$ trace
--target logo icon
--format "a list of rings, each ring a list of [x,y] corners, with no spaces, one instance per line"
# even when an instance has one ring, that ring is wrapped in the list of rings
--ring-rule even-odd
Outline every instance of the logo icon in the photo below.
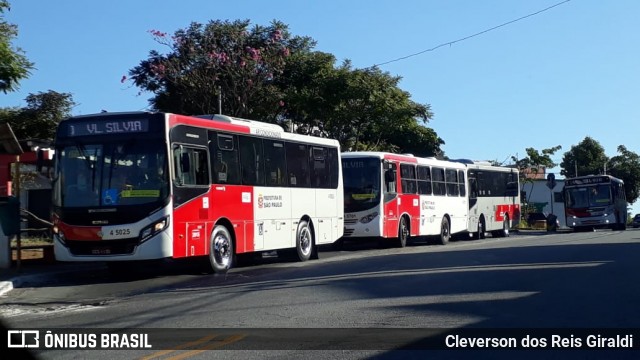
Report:
[[[39,348],[39,330],[8,330],[8,337],[7,341],[8,345],[8,348]]]

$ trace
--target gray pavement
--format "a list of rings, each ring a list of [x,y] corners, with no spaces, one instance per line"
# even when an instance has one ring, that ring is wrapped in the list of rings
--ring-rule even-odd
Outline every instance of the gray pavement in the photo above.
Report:
[[[42,281],[48,277],[62,274],[72,272],[82,271],[84,269],[94,268],[103,266],[101,262],[95,263],[74,263],[52,262],[45,262],[41,260],[22,260],[20,268],[16,268],[15,261],[10,269],[0,269],[0,296],[4,295],[12,290],[23,286],[31,282]]]

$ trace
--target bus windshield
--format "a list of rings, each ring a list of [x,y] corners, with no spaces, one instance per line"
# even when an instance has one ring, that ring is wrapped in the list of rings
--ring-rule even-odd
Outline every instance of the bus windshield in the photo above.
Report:
[[[350,212],[361,211],[373,208],[380,203],[381,189],[381,160],[376,158],[342,158],[344,192],[345,212]]]
[[[53,192],[53,201],[55,206],[64,207],[95,207],[125,205],[138,205],[162,201],[169,195],[166,148],[162,141],[128,141],[126,142],[112,142],[96,144],[77,142],[73,144],[66,144],[56,150],[56,170]]]
[[[585,208],[601,206],[605,206],[611,204],[610,185],[596,185],[594,186],[571,188],[567,189],[567,207],[576,209],[581,208]]]

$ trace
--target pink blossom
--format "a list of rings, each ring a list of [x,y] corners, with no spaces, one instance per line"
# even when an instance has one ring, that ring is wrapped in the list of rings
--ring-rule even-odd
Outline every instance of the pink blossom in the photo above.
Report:
[[[166,35],[166,33],[156,30],[151,30],[149,31],[153,36],[160,37],[165,37]]]
[[[272,38],[275,40],[281,40],[282,38],[282,31],[280,29],[276,29],[272,35]]]
[[[280,100],[279,102],[279,106],[282,107],[284,107],[285,103],[283,100]]]
[[[282,49],[282,54],[284,57],[288,57],[290,54],[290,50],[286,47]]]

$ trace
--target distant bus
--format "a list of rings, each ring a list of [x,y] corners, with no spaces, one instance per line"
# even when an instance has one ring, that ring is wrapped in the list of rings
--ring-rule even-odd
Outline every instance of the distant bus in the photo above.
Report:
[[[565,179],[564,185],[566,225],[577,231],[598,228],[610,228],[614,230],[625,230],[627,218],[627,204],[624,186],[624,182],[620,179],[607,175],[590,175]]]
[[[485,234],[489,232],[495,237],[509,237],[511,228],[519,224],[521,214],[520,208],[519,171],[515,168],[494,166],[487,163],[465,161],[469,186],[469,215],[468,230],[471,235],[478,239],[485,238]]]
[[[105,261],[117,270],[122,262],[167,258],[208,257],[213,271],[224,272],[233,266],[237,255],[284,249],[302,261],[317,257],[317,245],[332,243],[343,235],[343,194],[339,143],[335,140],[288,133],[276,125],[219,115],[195,117],[164,113],[105,113],[68,118],[59,124],[55,141],[55,174],[53,185],[54,247],[56,259],[60,261]]]
[[[341,155],[344,181],[344,202],[345,220],[344,239],[353,239],[369,237],[377,237],[393,240],[399,248],[406,246],[408,238],[416,236],[437,236],[441,244],[448,243],[452,234],[464,232],[468,229],[468,213],[469,207],[466,180],[466,166],[461,163],[382,152],[346,152]]]

